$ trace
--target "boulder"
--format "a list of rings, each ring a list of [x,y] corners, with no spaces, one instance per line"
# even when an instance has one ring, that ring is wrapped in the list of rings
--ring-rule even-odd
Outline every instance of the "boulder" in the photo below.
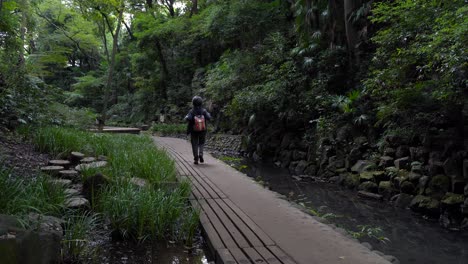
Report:
[[[423,170],[422,163],[418,161],[415,161],[411,163],[411,172],[417,173],[418,174],[422,174]]]
[[[464,179],[468,182],[468,159],[465,159],[463,162],[463,175]]]
[[[311,176],[315,176],[317,171],[317,166],[313,164],[309,164],[311,165],[308,165],[304,171],[304,173]]]
[[[466,181],[462,178],[451,179],[452,187],[451,189],[453,193],[462,194],[464,194],[464,188],[466,184]]]
[[[395,256],[389,255],[384,255],[383,258],[392,264],[400,264],[400,262]]]
[[[305,160],[307,156],[307,153],[302,151],[296,150],[293,153],[293,159],[294,161]]]
[[[108,163],[105,161],[96,161],[98,162],[84,163],[76,166],[75,169],[76,170],[80,172],[84,170],[92,169],[97,168],[99,168],[107,166]]]
[[[445,174],[451,177],[452,178],[458,178],[462,177],[462,172],[461,167],[458,162],[454,159],[453,158],[449,158],[447,159],[446,159],[443,165]]]
[[[359,179],[361,183],[363,182],[370,181],[374,181],[374,172],[370,171],[366,171],[359,174]]]
[[[430,176],[434,176],[439,174],[443,174],[444,172],[444,163],[438,160],[436,160],[430,159],[428,163],[428,171]]]
[[[461,206],[461,211],[463,215],[468,216],[468,198],[466,198],[464,202]]]
[[[414,183],[418,183],[420,178],[422,177],[422,175],[418,173],[412,172],[411,171],[408,175],[409,182],[410,181]]]
[[[392,179],[398,175],[399,170],[395,167],[387,167],[386,169],[385,167],[385,172],[388,178],[391,179]]]
[[[433,216],[441,214],[440,213],[440,207],[439,209],[440,204],[437,200],[430,197],[425,196],[421,195],[416,195],[413,199],[410,204],[410,208],[415,211]]]
[[[301,160],[297,165],[294,170],[294,171],[296,175],[300,175],[303,174],[308,164],[307,161],[303,160]]]
[[[394,157],[396,153],[396,150],[393,148],[385,148],[384,151],[384,155],[387,156]]]
[[[395,156],[397,159],[405,157],[410,156],[410,150],[408,146],[404,145],[402,145],[397,148]]]
[[[383,168],[390,167],[394,165],[394,159],[392,157],[388,156],[384,156],[380,157],[380,160],[379,167]]]
[[[378,194],[368,192],[364,191],[359,191],[358,194],[358,196],[369,199],[378,200],[382,200],[383,196]]]
[[[439,199],[443,197],[450,189],[451,185],[450,182],[450,178],[445,175],[437,175],[433,177],[432,177],[426,189],[425,194]]]
[[[343,184],[347,187],[351,189],[353,189],[357,187],[360,183],[359,179],[359,175],[355,174],[354,174],[349,173],[344,176]]]
[[[407,181],[408,181],[408,178],[406,177],[401,176],[397,176],[392,179],[392,182],[395,187],[395,188],[400,189],[401,189],[402,184]]]
[[[412,160],[420,161],[423,162],[428,160],[430,150],[428,148],[424,147],[410,147],[410,156]]]
[[[381,181],[379,184],[378,189],[378,193],[382,195],[387,198],[390,198],[394,192],[392,185],[390,181]]]
[[[460,194],[450,193],[446,193],[441,202],[442,206],[445,207],[458,207],[463,204],[464,200],[464,196]]]
[[[292,156],[292,152],[287,150],[284,150],[280,152],[280,156],[279,159],[281,162],[281,166],[284,168],[290,167],[289,166],[291,162]]]
[[[415,187],[413,183],[409,181],[406,181],[401,184],[400,189],[401,193],[412,194],[414,193],[415,189]]]
[[[29,220],[34,221],[31,225],[37,228],[34,230],[27,230],[23,228],[20,223],[15,217],[4,215],[0,215],[0,243],[1,263],[43,264],[56,263],[61,263],[61,243],[63,230],[58,222],[56,222],[57,218],[45,216],[41,216],[31,215]]]
[[[373,174],[374,178],[376,182],[384,181],[388,181],[390,178],[385,171],[374,171]]]
[[[376,167],[375,163],[372,162],[367,160],[358,160],[351,169],[352,172],[360,173],[364,171],[367,171]]]
[[[402,193],[392,197],[391,201],[392,199],[393,203],[393,206],[399,208],[407,208],[411,203],[414,197],[414,196],[404,193]]]
[[[297,166],[299,163],[298,161],[293,161],[295,162],[291,162],[288,168],[288,169],[291,174],[295,174],[295,170]]]
[[[464,195],[468,197],[468,184],[466,184],[464,190]]]
[[[361,183],[358,188],[361,191],[369,192],[373,193],[377,193],[378,191],[378,185],[375,183],[373,182],[367,181],[362,183]]]
[[[427,176],[423,176],[419,179],[417,187],[417,193],[421,195],[425,193],[425,190],[430,180],[431,179]]]
[[[410,170],[410,166],[409,157],[402,157],[404,158],[400,158],[394,161],[395,167],[400,170],[402,169],[409,170]]]

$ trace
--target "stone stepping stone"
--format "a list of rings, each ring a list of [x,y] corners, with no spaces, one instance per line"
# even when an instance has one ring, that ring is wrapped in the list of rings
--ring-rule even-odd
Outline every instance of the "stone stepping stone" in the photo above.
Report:
[[[65,194],[68,196],[78,196],[80,193],[80,191],[76,189],[68,188],[70,189],[65,189]]]
[[[69,208],[74,209],[85,209],[89,208],[90,204],[88,200],[82,197],[73,197],[71,198],[70,198],[65,201],[65,205]]]
[[[45,173],[53,176],[57,176],[59,173],[61,171],[65,169],[63,166],[44,166],[46,167],[41,167],[41,171]]]
[[[138,187],[143,188],[149,185],[149,182],[146,180],[141,178],[135,177],[132,178],[128,181]]]
[[[85,159],[85,154],[84,154],[80,152],[71,152],[70,156],[70,160],[73,162],[78,162],[82,160],[84,157]]]
[[[66,179],[75,180],[78,178],[79,178],[79,172],[75,170],[61,170],[63,171],[59,171],[60,178]]]
[[[47,163],[51,166],[63,166],[61,167],[67,168],[71,165],[70,161],[66,160],[51,160]]]
[[[95,168],[99,168],[107,166],[108,163],[105,161],[99,161],[95,162],[81,164],[76,166],[75,169],[76,170],[80,172],[83,170],[85,170]]]
[[[80,160],[82,161],[79,162],[84,163],[91,163],[96,161],[96,158],[92,157],[86,157]]]
[[[64,187],[68,187],[71,186],[72,182],[71,180],[63,179],[54,179],[49,181],[51,182],[51,183],[56,185],[60,185]]]

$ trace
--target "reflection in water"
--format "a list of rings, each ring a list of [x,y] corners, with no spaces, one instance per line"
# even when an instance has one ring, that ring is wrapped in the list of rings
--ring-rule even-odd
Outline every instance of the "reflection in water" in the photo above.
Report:
[[[315,182],[300,182],[293,180],[289,173],[270,164],[258,164],[247,161],[247,175],[262,180],[273,190],[288,197],[296,202],[311,208],[318,209],[323,213],[333,213],[334,217],[328,220],[347,230],[358,231],[357,225],[361,225],[381,228],[384,236],[388,238],[389,242],[383,243],[376,239],[365,238],[361,239],[372,244],[375,249],[397,257],[401,263],[414,263],[429,264],[433,263],[454,264],[468,264],[468,232],[460,233],[446,230],[439,226],[438,222],[423,219],[420,215],[415,214],[409,210],[395,208],[386,202],[364,200],[358,197],[356,193],[340,187],[334,184]]]
[[[198,241],[194,244],[194,248],[189,250],[182,245],[178,245],[168,242],[159,242],[151,243],[151,241],[139,243],[131,241],[111,241],[109,235],[104,232],[101,234],[96,234],[93,243],[92,241],[93,252],[86,263],[121,264],[151,264],[155,263],[160,264],[208,264],[209,262],[205,254],[205,245],[201,236],[198,236]]]

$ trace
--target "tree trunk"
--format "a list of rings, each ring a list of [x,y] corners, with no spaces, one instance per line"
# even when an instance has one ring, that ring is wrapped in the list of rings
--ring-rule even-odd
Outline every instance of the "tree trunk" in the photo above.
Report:
[[[19,65],[22,66],[25,64],[25,59],[24,55],[25,51],[24,49],[26,41],[27,20],[27,2],[26,0],[22,0],[21,3],[21,19],[20,38],[19,57]]]
[[[345,0],[344,3],[344,15],[345,21],[346,35],[348,47],[348,50],[351,60],[355,55],[357,60],[358,59],[357,55],[355,51],[356,45],[358,44],[359,40],[358,32],[353,25],[353,21],[350,18],[353,13],[357,7],[361,5],[361,1],[359,0]]]
[[[107,82],[105,92],[104,99],[104,103],[102,113],[102,118],[104,125],[107,119],[107,111],[110,92],[111,87],[112,83],[113,73],[115,65],[115,58],[117,51],[117,44],[123,16],[124,10],[124,6],[122,1],[121,10],[120,9],[119,12],[116,31],[113,38],[113,47],[111,55],[111,60],[109,66]]]
[[[166,98],[167,100],[167,80],[169,75],[166,61],[162,50],[162,46],[159,40],[159,39],[156,38],[155,42],[156,46],[156,49],[162,69],[161,74],[161,80],[160,85],[161,85],[160,89],[161,98],[165,100]]]
[[[197,14],[198,12],[198,0],[192,0],[192,6],[190,14],[190,18],[193,14]]]

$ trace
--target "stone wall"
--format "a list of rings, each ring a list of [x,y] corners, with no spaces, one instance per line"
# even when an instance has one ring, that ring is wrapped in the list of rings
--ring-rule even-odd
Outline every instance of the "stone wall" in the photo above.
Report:
[[[215,134],[210,134],[212,135],[208,135],[206,143],[206,148],[212,151],[220,152],[220,154],[232,156],[237,156],[241,155],[243,151],[242,148],[242,136],[240,135]]]

